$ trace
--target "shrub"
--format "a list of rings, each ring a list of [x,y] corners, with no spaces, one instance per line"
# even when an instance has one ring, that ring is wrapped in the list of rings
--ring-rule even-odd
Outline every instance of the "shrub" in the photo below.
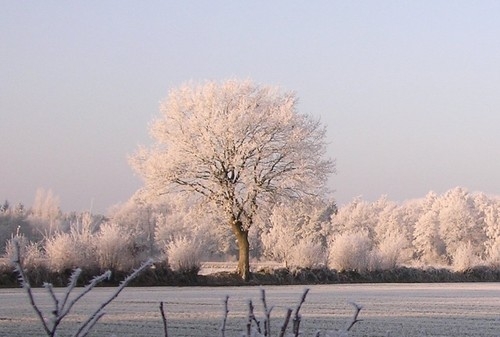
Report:
[[[488,256],[487,261],[486,261],[488,265],[494,268],[500,269],[500,238],[497,238],[494,242],[492,246],[490,247]]]
[[[191,273],[198,273],[201,267],[201,261],[203,254],[201,247],[197,241],[183,237],[175,239],[168,243],[165,248],[167,257],[171,268],[176,271]]]
[[[45,245],[45,249],[48,267],[53,271],[60,272],[66,269],[71,269],[75,267],[77,262],[79,259],[78,254],[75,250],[76,248],[73,241],[72,236],[68,233],[59,233],[54,236],[46,240]]]
[[[289,265],[293,267],[310,268],[315,268],[324,267],[327,259],[326,254],[326,250],[321,244],[303,240],[298,243],[294,248],[291,261]]]
[[[132,238],[131,234],[114,223],[105,223],[100,229],[99,233],[96,235],[95,240],[96,252],[98,265],[101,269],[128,270],[134,266],[134,258],[131,249]]]
[[[92,269],[97,266],[95,232],[96,226],[90,214],[84,214],[82,218],[75,221],[70,224],[70,233],[58,232],[53,236],[46,238],[45,247],[47,262],[50,269],[57,272],[67,269],[71,269],[77,266],[86,269]]]
[[[15,248],[14,241],[17,240],[21,254],[23,257],[22,261],[23,268],[30,269],[34,269],[38,267],[43,264],[43,260],[41,248],[39,243],[30,241],[23,235],[17,235],[12,237],[7,241],[5,251],[6,249],[5,257],[11,261],[15,255]]]
[[[371,241],[369,238],[367,233],[363,232],[358,232],[356,233],[344,233],[337,236],[330,245],[328,264],[329,262],[329,267],[340,271],[349,270],[355,270],[360,271],[367,270],[370,262]]]
[[[402,264],[410,259],[409,241],[402,235],[397,233],[395,234],[390,234],[382,241],[378,244],[377,248],[372,251],[369,269],[372,270],[388,270],[393,269]]]
[[[62,321],[66,318],[76,303],[84,296],[96,287],[100,283],[110,278],[111,274],[109,270],[99,276],[94,277],[87,286],[79,289],[78,294],[70,296],[77,286],[77,281],[83,270],[78,268],[74,270],[69,278],[66,290],[61,294],[56,294],[52,283],[44,283],[44,288],[47,290],[49,298],[53,304],[49,317],[42,312],[43,307],[39,307],[33,295],[32,288],[26,272],[21,262],[22,259],[20,245],[16,237],[13,241],[13,252],[12,261],[22,287],[26,292],[28,299],[38,318],[46,335],[50,337],[58,336],[57,330]],[[136,270],[122,281],[112,294],[105,301],[101,303],[97,309],[84,320],[76,330],[73,336],[78,337],[86,337],[95,325],[105,314],[104,310],[106,306],[114,300],[127,285],[143,271],[152,265],[152,261],[149,260],[144,263]]]
[[[474,249],[473,245],[469,241],[469,243],[460,246],[456,249],[455,253],[452,258],[452,266],[455,271],[461,272],[469,269],[479,264],[479,257],[474,253]]]

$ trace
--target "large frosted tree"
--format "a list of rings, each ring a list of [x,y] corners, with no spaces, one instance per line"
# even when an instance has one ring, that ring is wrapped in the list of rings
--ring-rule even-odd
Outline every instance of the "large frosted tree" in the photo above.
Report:
[[[326,129],[319,121],[306,114],[299,113],[297,109],[297,99],[294,93],[281,91],[275,87],[258,85],[248,81],[229,80],[224,82],[207,82],[203,84],[188,84],[172,90],[161,106],[161,114],[151,125],[151,134],[155,142],[150,148],[141,148],[132,159],[132,164],[145,181],[146,189],[157,195],[168,193],[179,193],[196,198],[197,202],[209,203],[221,213],[226,220],[225,226],[231,229],[237,239],[239,250],[238,272],[246,280],[249,275],[249,232],[258,214],[271,204],[305,196],[319,195],[325,192],[325,184],[330,174],[334,172],[334,162],[325,157],[326,145],[325,135]]]

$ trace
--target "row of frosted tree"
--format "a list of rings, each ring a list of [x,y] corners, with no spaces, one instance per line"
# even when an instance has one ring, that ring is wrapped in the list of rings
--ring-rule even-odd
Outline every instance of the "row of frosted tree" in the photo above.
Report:
[[[339,270],[376,270],[391,269],[401,265],[421,267],[450,267],[456,270],[463,270],[478,265],[500,268],[500,198],[471,192],[459,187],[440,195],[431,192],[423,198],[400,203],[393,202],[384,197],[372,203],[359,198],[338,208],[334,203],[318,198],[273,205],[257,219],[249,234],[251,260],[275,261],[291,268],[305,267],[310,268],[327,267]],[[238,247],[234,237],[218,213],[202,206],[193,206],[188,200],[178,199],[147,203],[139,192],[127,202],[114,207],[106,217],[83,213],[61,213],[58,199],[49,191],[39,190],[32,208],[11,207],[7,201],[0,207],[0,232],[2,247],[8,257],[12,252],[11,240],[14,235],[21,238],[26,263],[32,265],[43,264],[55,271],[76,267],[110,268],[128,270],[149,257],[167,261],[175,269],[197,269],[202,261],[237,260]]]

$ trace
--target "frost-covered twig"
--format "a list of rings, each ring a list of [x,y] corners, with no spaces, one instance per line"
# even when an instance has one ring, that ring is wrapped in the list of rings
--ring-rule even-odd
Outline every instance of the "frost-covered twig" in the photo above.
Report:
[[[71,275],[69,279],[68,285],[67,285],[63,300],[59,309],[59,311],[66,306],[67,301],[72,290],[76,287],[78,278],[81,274],[82,270],[80,268],[76,268]]]
[[[273,308],[272,306],[269,310],[266,303],[265,290],[263,289],[261,289],[261,299],[263,303],[264,312],[265,316],[264,325],[264,336],[266,337],[271,335],[271,332],[270,315]]]
[[[224,303],[224,313],[223,320],[221,328],[221,337],[225,337],[225,334],[227,319],[229,311],[228,308],[228,303],[229,297],[230,296],[226,295]]]
[[[310,289],[306,288],[302,296],[301,300],[296,308],[293,320],[293,336],[298,337],[300,329],[300,325],[301,319],[300,310],[302,305],[305,301],[305,299]]]
[[[56,318],[58,316],[59,312],[59,301],[54,291],[53,286],[51,283],[44,283],[43,285],[46,290],[47,288],[47,290],[53,301],[54,307],[53,314]]]
[[[359,305],[354,302],[351,302],[351,303],[354,307],[355,308],[355,312],[352,320],[350,324],[347,328],[346,331],[350,331],[350,330],[356,323],[361,321],[362,320],[358,319],[359,314],[362,308],[363,307]]]
[[[92,279],[90,283],[73,299],[69,301],[70,294],[75,288],[77,284],[77,280],[81,273],[81,269],[75,269],[70,277],[68,285],[61,301],[57,297],[51,283],[44,283],[44,287],[47,291],[53,303],[52,317],[49,323],[45,318],[35,301],[28,278],[21,262],[20,246],[18,240],[13,240],[14,246],[14,253],[12,261],[20,283],[22,287],[26,292],[31,305],[41,322],[44,330],[47,336],[52,337],[57,336],[56,330],[61,322],[71,310],[74,305],[85,295],[93,289],[98,284],[111,276],[111,272],[108,271]],[[112,301],[113,301],[124,288],[145,269],[152,264],[152,260],[148,260],[124,280],[111,296],[91,315],[81,325],[73,336],[76,337],[85,337],[104,314],[103,309]]]
[[[103,312],[99,312],[99,313],[90,319],[86,325],[82,330],[78,336],[87,336],[88,334],[98,321],[103,317],[105,313]]]
[[[97,321],[101,317],[102,317],[101,313],[105,307],[115,299],[128,284],[140,274],[144,270],[152,265],[153,261],[150,259],[144,263],[137,269],[131,274],[123,280],[115,291],[106,301],[102,303],[100,307],[90,315],[87,321],[83,322],[81,326],[73,336],[74,337],[83,337],[87,335],[87,333],[85,333],[87,325],[91,324],[94,320]]]
[[[289,308],[285,317],[285,320],[281,328],[279,337],[284,337],[285,335],[286,330],[289,323],[290,318],[293,311],[293,310]]]
[[[162,318],[163,325],[164,331],[164,337],[168,337],[167,327],[167,323],[166,314],[165,314],[163,302],[160,302],[160,311]]]
[[[252,323],[255,322],[257,327],[257,332],[258,332],[260,336],[261,334],[260,322],[256,319],[254,312],[254,308],[253,304],[251,300],[249,300],[249,311],[248,315],[247,332],[247,336],[250,337],[251,335],[251,331]]]
[[[69,313],[74,305],[84,296],[88,293],[100,283],[105,280],[110,278],[111,274],[109,270],[102,274],[98,276],[93,278],[90,283],[86,286],[84,288],[73,300],[68,303],[67,301],[71,292],[76,286],[76,281],[81,272],[81,269],[75,269],[73,273],[70,278],[70,281],[66,289],[63,302],[64,306],[62,304],[59,310],[58,317],[56,317],[54,322],[54,326],[57,327],[65,316]],[[88,319],[91,321],[92,317]]]
[[[48,336],[53,336],[44,317],[42,313],[36,304],[33,295],[29,281],[25,272],[22,266],[21,260],[20,247],[19,241],[15,237],[13,241],[14,245],[14,254],[12,262],[18,275],[18,278],[21,284],[22,288],[26,291],[30,304],[36,313],[40,320],[45,331]]]

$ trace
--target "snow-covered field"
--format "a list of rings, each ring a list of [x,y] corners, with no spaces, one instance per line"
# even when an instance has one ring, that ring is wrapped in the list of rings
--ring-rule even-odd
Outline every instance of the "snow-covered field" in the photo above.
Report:
[[[302,336],[313,336],[319,329],[323,332],[344,327],[352,318],[353,308],[349,303],[353,301],[364,306],[359,317],[364,320],[356,325],[349,336],[385,336],[391,331],[390,336],[473,336],[477,337],[500,336],[500,284],[490,283],[468,283],[464,284],[379,284],[310,286],[310,291],[302,310]],[[259,287],[182,288],[164,287],[149,288],[128,288],[106,309],[107,313],[90,336],[163,336],[162,323],[159,308],[159,301],[165,302],[170,337],[183,336],[219,336],[223,313],[223,299],[229,295],[229,311],[226,336],[240,336],[246,324],[249,298],[253,300],[257,318],[263,318]],[[0,289],[0,336],[20,337],[43,336],[43,332],[27,299],[21,289]],[[304,290],[304,286],[265,286],[268,306],[275,305],[272,312],[273,336],[277,336],[287,308],[296,306]],[[74,308],[74,313],[68,317],[62,327],[60,336],[65,336],[114,289],[99,288],[94,290]],[[49,305],[44,289],[35,289],[36,299]],[[43,306],[44,312],[50,312],[50,306]]]

